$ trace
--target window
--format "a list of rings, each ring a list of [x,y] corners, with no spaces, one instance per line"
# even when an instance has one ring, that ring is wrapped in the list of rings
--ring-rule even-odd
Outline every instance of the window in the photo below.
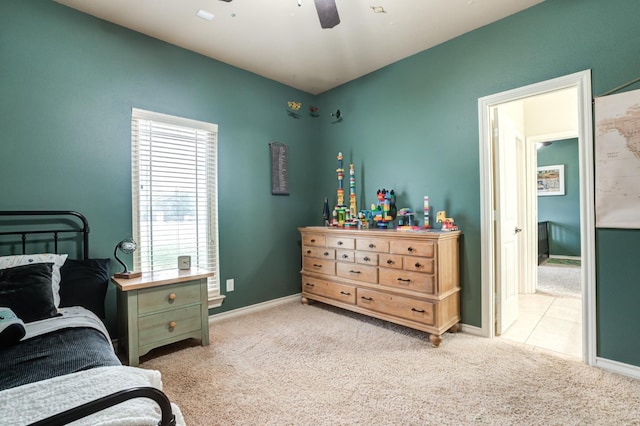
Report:
[[[177,268],[177,256],[190,255],[192,266],[213,270],[216,274],[208,280],[210,307],[219,306],[222,300],[219,289],[217,200],[217,125],[136,109],[132,109],[132,186],[133,208],[133,235],[139,247],[134,253],[134,265],[136,269],[144,272]]]

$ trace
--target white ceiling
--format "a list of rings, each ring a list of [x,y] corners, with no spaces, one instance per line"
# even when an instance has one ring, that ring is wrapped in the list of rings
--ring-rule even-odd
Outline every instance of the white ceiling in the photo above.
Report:
[[[409,56],[542,2],[540,0],[336,0],[341,23],[331,29],[321,29],[313,0],[289,0],[233,0],[229,2],[218,0],[55,0],[59,3],[234,66],[313,94],[318,94]],[[213,20],[207,21],[195,16],[199,8],[216,15]],[[382,6],[386,13],[374,13],[372,6]]]

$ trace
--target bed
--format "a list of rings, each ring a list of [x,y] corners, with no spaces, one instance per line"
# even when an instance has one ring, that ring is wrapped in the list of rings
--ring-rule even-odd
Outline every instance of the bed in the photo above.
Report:
[[[104,301],[109,281],[109,259],[92,259],[89,255],[89,223],[82,214],[71,211],[0,211],[0,414],[3,425],[60,425],[72,422],[76,425],[184,425],[184,420],[178,407],[163,394],[160,372],[122,365],[114,350],[109,334],[103,322],[105,315]]]
[[[538,223],[538,265],[539,265],[549,258],[549,232],[548,234],[549,226],[549,221],[542,221]]]

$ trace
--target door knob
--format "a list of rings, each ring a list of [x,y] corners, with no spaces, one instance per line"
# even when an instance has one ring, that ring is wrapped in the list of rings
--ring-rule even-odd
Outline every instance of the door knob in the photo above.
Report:
[[[518,227],[515,228],[515,233],[518,233],[522,231],[522,229]]]

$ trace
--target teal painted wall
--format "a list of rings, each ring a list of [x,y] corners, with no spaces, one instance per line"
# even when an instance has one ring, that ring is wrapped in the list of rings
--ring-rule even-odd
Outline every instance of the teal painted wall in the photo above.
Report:
[[[0,4],[0,174],[0,209],[73,209],[86,214],[91,225],[91,256],[111,258],[116,242],[131,235],[130,116],[133,107],[215,123],[219,125],[219,222],[221,283],[228,278],[235,278],[235,292],[229,293],[220,312],[300,292],[300,255],[297,228],[312,221],[323,206],[311,204],[309,195],[315,184],[314,161],[320,146],[315,131],[316,123],[306,116],[296,120],[287,114],[287,101],[294,100],[310,105],[311,95],[78,12],[51,1],[3,0]],[[289,145],[290,196],[271,196],[269,144],[274,140]],[[109,331],[115,331],[115,290],[111,285],[107,299]]]
[[[593,94],[598,95],[637,77],[640,69],[640,45],[632,40],[640,40],[640,27],[636,24],[640,11],[640,3],[634,0],[548,0],[532,8],[395,63],[321,95],[318,103],[322,108],[332,110],[340,108],[345,118],[341,123],[321,122],[320,137],[327,152],[320,165],[323,170],[332,171],[335,167],[335,154],[341,150],[356,166],[360,196],[370,203],[379,187],[394,188],[398,193],[399,205],[420,209],[423,195],[430,195],[432,211],[446,209],[464,231],[461,250],[462,316],[465,324],[481,326],[481,288],[478,111],[478,98],[591,68]],[[629,258],[639,247],[640,234],[636,231],[597,230],[598,308],[598,355],[640,366],[640,312],[633,303],[640,298],[640,286],[633,280],[618,278],[640,275],[640,263],[633,261],[624,264],[609,261],[613,257]],[[335,194],[335,177],[331,172],[321,176],[321,196]]]
[[[565,182],[565,194],[561,196],[538,196],[538,221],[549,221],[549,247],[550,255],[581,256],[580,235],[580,205],[579,172],[579,151],[577,138],[569,140],[556,141],[548,146],[543,146],[537,150],[538,162],[538,167],[552,165],[564,164]]]
[[[481,327],[479,196],[478,97],[591,68],[595,96],[639,76],[640,61],[640,28],[637,24],[640,6],[636,0],[547,0],[540,5],[393,64],[319,96],[313,96],[80,13],[50,1],[5,0],[0,3],[0,139],[1,209],[74,209],[86,213],[92,224],[92,256],[110,258],[115,242],[131,233],[129,135],[131,106],[219,124],[219,148],[221,281],[235,277],[236,289],[216,313],[299,292],[300,247],[297,226],[321,223],[322,198],[335,200],[337,151],[343,151],[346,161],[355,163],[360,206],[373,202],[377,187],[396,189],[399,207],[421,208],[423,195],[431,196],[432,211],[446,209],[464,231],[461,247],[462,313],[464,323]],[[640,231],[597,229],[598,356],[640,366],[640,311],[636,307],[640,289],[629,277],[640,276],[640,265],[633,256],[640,245]],[[268,143],[275,140],[289,144],[291,196],[270,195]],[[345,118],[337,124],[329,117],[292,119],[284,110],[289,99],[318,105],[325,112],[340,108]],[[112,288],[108,296],[111,316],[114,302]]]

